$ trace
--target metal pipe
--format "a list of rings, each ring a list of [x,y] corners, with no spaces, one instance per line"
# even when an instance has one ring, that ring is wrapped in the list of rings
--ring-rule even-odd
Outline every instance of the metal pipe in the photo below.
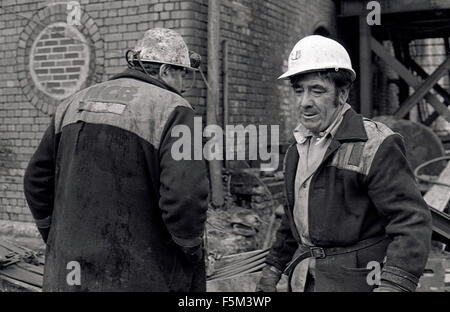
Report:
[[[237,268],[251,263],[264,258],[265,259],[269,252],[270,251],[267,251],[252,257],[238,261],[229,265],[216,270],[217,271],[213,273],[215,274],[219,274],[223,272]]]
[[[229,123],[229,105],[228,101],[229,85],[229,73],[228,69],[229,65],[228,59],[229,49],[229,45],[227,40],[224,40],[223,43],[223,128],[226,131],[226,127]],[[224,160],[225,168],[229,169],[228,168],[229,166],[228,161],[225,156],[225,162]],[[225,140],[226,138],[226,133],[225,134]]]
[[[208,5],[208,66],[208,82],[209,86],[207,96],[207,125],[217,125],[217,111],[219,104],[219,57],[218,59],[220,42],[220,4],[218,0],[209,0]],[[224,204],[224,195],[222,177],[222,163],[218,160],[211,160],[209,162],[211,191],[211,199],[213,207],[222,207]]]
[[[257,268],[265,265],[265,258],[264,258],[262,259],[261,259],[251,263],[232,270],[215,275],[212,275],[209,280],[212,280],[220,278],[231,277],[236,276],[243,273],[243,272],[247,272],[249,270],[254,270]]]

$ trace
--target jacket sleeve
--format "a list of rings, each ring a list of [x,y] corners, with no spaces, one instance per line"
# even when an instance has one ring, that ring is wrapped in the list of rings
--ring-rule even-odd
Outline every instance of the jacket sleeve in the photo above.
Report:
[[[292,234],[289,223],[289,220],[286,213],[285,213],[282,218],[280,226],[276,234],[276,239],[270,250],[270,251],[264,262],[275,267],[282,272],[291,260],[294,254],[298,247],[298,244]]]
[[[371,199],[381,216],[385,221],[386,234],[393,240],[387,247],[386,262],[381,273],[381,282],[390,284],[407,291],[414,291],[427,262],[431,244],[431,215],[428,207],[420,193],[411,169],[405,155],[405,149],[402,137],[397,134],[392,134],[383,141],[376,153],[368,175],[368,192]]]
[[[36,223],[38,230],[46,243],[50,228],[54,202],[55,167],[55,161],[56,139],[54,123],[54,119],[52,119],[50,125],[47,129],[37,149],[33,155],[26,169],[24,177],[24,192],[26,200]]]
[[[201,245],[206,220],[208,191],[209,187],[207,177],[205,160],[194,160],[193,156],[195,147],[194,140],[194,111],[190,108],[177,106],[170,116],[163,132],[159,149],[160,165],[160,199],[159,204],[165,224],[174,242],[183,248],[191,248]],[[189,156],[182,159],[176,156],[181,141],[183,151],[190,151]],[[184,131],[182,137],[176,135],[180,129]],[[201,144],[198,148],[203,148]]]

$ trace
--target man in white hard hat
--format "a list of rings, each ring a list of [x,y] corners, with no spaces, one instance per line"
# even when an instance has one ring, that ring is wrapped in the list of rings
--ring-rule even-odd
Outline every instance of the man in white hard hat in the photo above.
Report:
[[[205,162],[198,160],[175,160],[172,156],[172,147],[177,138],[172,137],[172,129],[177,126],[189,127],[193,134],[194,111],[181,94],[186,73],[199,65],[198,58],[192,58],[184,40],[177,32],[167,29],[152,29],[147,31],[133,50],[126,53],[129,69],[107,81],[82,90],[60,104],[51,123],[27,168],[24,181],[26,199],[47,247],[43,291],[204,291],[206,287],[205,268],[202,239],[206,217],[208,187]]]
[[[431,217],[427,206],[420,194],[405,156],[405,149],[402,137],[381,123],[367,119],[355,112],[347,102],[350,87],[356,76],[348,54],[344,47],[332,39],[314,35],[303,38],[296,44],[289,57],[288,71],[279,78],[289,79],[297,99],[298,125],[294,132],[295,142],[288,149],[284,164],[287,201],[284,216],[276,239],[267,258],[257,290],[262,291],[275,291],[283,271],[288,275],[289,290],[303,291],[414,291],[426,264],[431,242]]]

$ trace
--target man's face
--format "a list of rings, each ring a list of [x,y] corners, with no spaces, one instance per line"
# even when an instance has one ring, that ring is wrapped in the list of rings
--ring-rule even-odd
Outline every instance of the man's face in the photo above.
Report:
[[[341,106],[339,100],[338,91],[333,82],[322,78],[316,73],[308,73],[297,78],[292,84],[297,100],[297,109],[299,121],[304,127],[308,129],[316,135],[327,128],[334,120],[337,116],[337,112]]]
[[[165,82],[176,90],[180,93],[182,93],[183,89],[183,82],[185,78],[186,74],[186,70],[184,68],[172,67],[168,67],[167,69],[161,77]]]

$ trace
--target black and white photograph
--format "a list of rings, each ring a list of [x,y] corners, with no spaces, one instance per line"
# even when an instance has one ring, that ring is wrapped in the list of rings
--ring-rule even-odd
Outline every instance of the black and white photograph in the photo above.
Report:
[[[307,293],[450,293],[450,0],[0,0],[0,293],[106,292],[175,293],[158,297],[183,311],[257,311],[273,311],[284,300]]]

